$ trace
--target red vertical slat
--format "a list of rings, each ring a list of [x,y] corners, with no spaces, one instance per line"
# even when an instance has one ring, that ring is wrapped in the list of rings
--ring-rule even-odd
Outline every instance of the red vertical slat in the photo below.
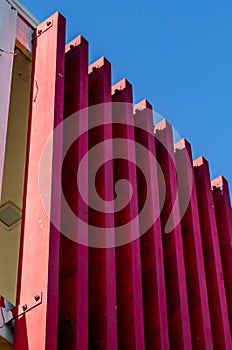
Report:
[[[219,177],[210,182],[213,190],[213,196],[216,219],[220,249],[225,288],[227,301],[231,333],[232,331],[232,226],[231,207],[229,189],[227,180],[223,176],[219,176]]]
[[[231,349],[232,345],[229,324],[225,291],[223,277],[220,253],[215,215],[212,196],[208,163],[202,156],[194,161],[194,167],[198,205],[200,220],[205,268],[208,294],[212,331],[214,346],[215,349]]]
[[[140,240],[136,238],[133,242],[123,245],[116,248],[117,287],[118,334],[119,350],[129,349],[140,350],[145,349],[143,310],[142,287],[140,252]],[[138,219],[132,227],[131,221],[138,216],[138,206],[136,172],[136,162],[135,145],[129,145],[129,141],[134,142],[134,129],[132,125],[133,119],[132,96],[132,85],[124,79],[112,87],[112,99],[113,103],[120,102],[121,104],[116,110],[117,117],[113,111],[113,122],[118,122],[117,124],[113,125],[113,139],[122,138],[125,143],[121,148],[129,161],[116,159],[114,148],[114,179],[115,183],[122,179],[127,179],[130,183],[133,189],[133,197],[129,201],[129,187],[125,188],[123,195],[125,202],[129,202],[125,211],[121,211],[115,215],[115,226],[121,226],[128,223],[128,232],[125,231],[125,235],[131,236],[131,241],[139,235],[139,223]],[[116,241],[119,245],[117,234],[116,235]],[[121,123],[117,121],[120,116]]]
[[[228,183],[226,179],[222,175],[211,181],[211,185],[213,192],[214,207],[216,216],[218,235],[219,242],[222,262],[222,266],[225,286],[228,311],[230,323],[230,331],[232,334],[232,220],[230,198]]]
[[[59,265],[59,251],[60,233],[51,223],[41,203],[40,190],[38,184],[39,163],[42,152],[46,142],[56,126],[63,120],[64,74],[65,26],[65,19],[58,12],[38,26],[34,42],[32,92],[30,118],[31,116],[31,125],[29,129],[29,137],[25,187],[25,193],[22,242],[20,254],[21,258],[21,264],[19,270],[19,280],[17,302],[21,313],[22,305],[33,306],[38,296],[42,297],[42,303],[27,312],[16,320],[16,325],[14,349],[29,349],[40,350],[57,348],[58,293]],[[60,165],[62,156],[62,140],[54,139],[53,152],[49,166],[52,170],[47,172],[47,178],[51,188],[45,190],[51,190],[51,216],[56,210],[56,218],[60,217],[60,191],[55,187],[54,182],[58,176],[58,183],[60,179],[57,169]]]
[[[185,263],[188,296],[192,342],[193,349],[212,349],[213,345],[207,293],[202,244],[199,217],[197,204],[195,180],[193,172],[191,146],[184,138],[175,144],[175,157],[177,173],[179,173],[180,182],[178,183],[180,207],[186,204],[187,209],[183,215],[181,222]]]
[[[144,156],[140,155],[137,145],[137,151],[136,158],[146,177],[146,186],[137,176],[138,186],[138,191],[139,213],[144,199],[148,196],[147,191],[150,191],[149,207],[142,219],[140,215],[140,230],[143,231],[145,224],[144,220],[153,224],[149,230],[144,233],[140,240],[143,292],[144,321],[145,331],[145,339],[146,349],[161,349],[168,350],[169,346],[168,323],[167,316],[166,297],[164,271],[163,259],[162,238],[160,214],[158,179],[156,159],[155,140],[153,134],[153,122],[152,107],[145,99],[134,106],[135,128],[135,141],[146,148],[147,152]]]
[[[102,246],[107,248],[98,248],[91,243],[92,247],[89,248],[89,349],[103,349],[112,350],[117,349],[117,323],[116,300],[116,281],[115,258],[115,251],[114,247],[108,249],[107,236],[107,227],[114,228],[114,220],[113,207],[110,215],[106,213],[105,206],[102,210],[101,216],[96,212],[101,211],[96,202],[93,209],[89,208],[89,223],[94,227],[89,232],[89,239],[98,240],[94,226],[104,228],[104,236]],[[104,201],[107,198],[113,199],[113,164],[105,163],[108,158],[112,159],[113,154],[112,145],[112,123],[111,100],[111,64],[103,57],[89,66],[89,106],[94,106],[101,103],[99,107],[90,107],[89,112],[89,150],[93,149],[98,143],[103,142],[103,150],[99,153],[93,151],[93,156],[89,151],[89,176],[93,177],[92,170],[94,165],[99,163],[100,175],[96,177],[96,189]],[[108,141],[107,145],[104,144],[107,139]],[[96,241],[98,247],[100,242]]]
[[[59,349],[64,349],[75,350],[77,349],[88,350],[88,246],[78,243],[78,233],[82,230],[82,235],[86,234],[86,244],[88,243],[88,229],[85,233],[78,220],[76,226],[67,216],[64,209],[62,212],[62,233],[66,234],[68,229],[68,237],[61,235],[60,250],[60,276],[59,299]],[[68,204],[77,217],[81,217],[88,223],[88,215],[82,202],[80,201],[76,183],[77,181],[77,169],[81,159],[88,151],[88,134],[86,133],[79,138],[81,131],[88,128],[88,113],[86,109],[88,106],[88,43],[83,37],[79,36],[66,46],[65,67],[65,100],[64,117],[66,121],[64,128],[64,143],[73,135],[74,143],[64,156],[63,171],[63,191]],[[86,179],[85,193],[88,189],[88,184]],[[75,113],[77,118],[70,117]],[[87,177],[85,172],[81,177]],[[75,112],[82,110],[79,114]]]
[[[163,234],[163,246],[166,290],[169,328],[170,346],[173,349],[191,349],[191,339],[189,315],[184,260],[182,237],[180,222],[168,234],[165,230],[168,218],[171,214],[172,222],[178,221],[179,215],[178,207],[173,214],[172,212],[177,194],[177,183],[174,156],[174,149],[171,125],[165,119],[155,126],[156,148],[157,160],[161,167],[165,182],[166,193],[160,171],[159,174],[159,182],[160,198],[165,194],[165,199],[164,206],[161,212],[161,219]]]

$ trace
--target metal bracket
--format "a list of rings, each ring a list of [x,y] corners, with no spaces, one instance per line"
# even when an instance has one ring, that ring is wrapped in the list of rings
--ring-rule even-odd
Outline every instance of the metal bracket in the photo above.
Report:
[[[32,299],[26,304],[19,305],[9,311],[5,311],[5,310],[6,309],[2,308],[4,323],[6,324],[19,317],[30,311],[35,308],[42,304],[42,293],[39,294],[34,296],[34,298]]]
[[[89,73],[89,77],[91,77],[99,72],[99,67],[92,67],[92,71]]]
[[[118,96],[121,92],[122,91],[121,88],[116,88],[113,93],[112,95],[114,96]]]
[[[59,328],[60,334],[62,334],[66,332],[72,328],[74,324],[73,319],[72,317],[66,317],[65,320],[64,318],[62,322],[61,320],[61,325],[60,323]]]
[[[32,42],[34,40],[40,36],[45,32],[50,29],[53,25],[53,20],[50,20],[46,22],[42,28],[42,25],[39,25],[35,31],[35,32],[32,38]]]

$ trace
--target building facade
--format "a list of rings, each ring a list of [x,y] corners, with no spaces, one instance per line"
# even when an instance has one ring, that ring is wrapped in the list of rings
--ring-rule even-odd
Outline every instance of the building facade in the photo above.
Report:
[[[111,77],[111,64],[104,56],[90,65],[88,61],[88,41],[80,35],[70,43],[65,43],[65,18],[58,12],[40,24],[17,0],[0,0],[0,212],[0,309],[0,349],[29,350],[88,350],[216,349],[232,349],[232,215],[228,183],[223,176],[211,180],[207,161],[203,156],[193,161],[190,143],[184,139],[174,142],[171,124],[166,119],[154,124],[151,104],[146,99],[134,106],[132,85],[125,79],[112,86]]]

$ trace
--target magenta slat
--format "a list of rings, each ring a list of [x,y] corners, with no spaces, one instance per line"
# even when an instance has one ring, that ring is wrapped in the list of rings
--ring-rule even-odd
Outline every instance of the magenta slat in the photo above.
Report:
[[[75,241],[70,239],[62,234],[60,245],[60,273],[59,296],[59,349],[64,349],[75,350],[77,349],[88,350],[88,246],[77,243],[78,232],[82,229],[82,235],[86,234],[86,244],[88,241],[88,229],[83,233],[84,228],[79,224],[79,220],[75,226],[67,215],[65,210],[62,210],[61,231],[66,235],[69,230],[69,237],[75,239]],[[73,135],[73,139],[76,140],[69,151],[64,156],[62,186],[65,197],[71,210],[73,210],[76,216],[86,220],[88,222],[88,214],[84,206],[80,200],[76,185],[78,164],[83,156],[88,153],[88,135],[86,132],[84,137],[78,139],[78,134],[80,134],[84,125],[87,130],[88,124],[88,115],[87,110],[80,112],[72,122],[68,123],[68,117],[70,117],[75,113],[88,107],[88,43],[83,37],[79,36],[66,46],[65,65],[65,84],[64,117],[67,123],[64,128],[64,143]],[[86,180],[85,192],[87,193],[88,189],[88,181]],[[81,176],[87,177],[86,173]],[[82,217],[84,212],[85,218]]]
[[[142,209],[142,205],[144,198],[148,198],[147,195],[148,190],[150,194],[148,207],[144,216],[140,218],[140,232],[144,232],[144,228],[146,221],[153,225],[140,237],[142,276],[145,338],[146,349],[158,349],[169,350],[168,321],[167,316],[166,297],[163,258],[162,237],[160,217],[159,192],[158,185],[158,179],[156,157],[155,140],[153,134],[153,118],[152,107],[145,99],[134,106],[135,130],[135,141],[146,148],[147,152],[142,157],[138,144],[136,154],[137,162],[146,176],[146,184],[143,183],[141,176],[137,176],[138,188],[139,213]]]
[[[174,149],[171,125],[165,119],[155,126],[156,148],[157,159],[162,171],[158,172],[160,197],[165,196],[164,206],[161,212],[161,218],[163,237],[163,246],[164,262],[166,290],[169,329],[170,349],[184,349],[188,350],[192,348],[191,342],[190,325],[186,281],[183,248],[181,226],[179,222],[169,233],[165,231],[168,218],[172,215],[172,222],[179,219],[179,211],[178,207],[173,214],[172,211],[177,194],[177,184],[174,154]],[[164,182],[162,178],[164,176]]]
[[[89,247],[89,349],[100,349],[113,350],[118,348],[117,343],[117,326],[116,293],[116,279],[115,252],[115,248],[101,248]],[[96,151],[92,156],[89,152],[89,176],[93,176],[92,171],[92,165],[99,164],[100,172],[96,177],[96,189],[103,199],[107,197],[113,199],[113,163],[104,164],[107,158],[113,159],[112,140],[112,117],[111,106],[107,105],[111,100],[111,64],[103,57],[89,66],[89,106],[94,106],[101,103],[99,108],[90,108],[89,113],[89,150],[95,147],[99,142],[103,142],[103,148],[100,154]],[[112,214],[104,214],[106,212],[104,206],[102,209],[103,214],[101,215],[97,212],[100,208],[96,202],[92,211],[89,207],[89,223],[94,226],[103,228],[106,227],[103,245],[108,246],[107,239],[107,227],[114,228],[114,216],[112,207]],[[89,236],[96,234],[94,230],[89,229]],[[107,145],[104,144],[107,139],[108,141]],[[98,122],[96,127],[96,117]]]
[[[0,295],[1,326],[0,344],[7,328],[14,340],[14,350],[200,350],[232,350],[232,212],[227,181],[221,176],[210,182],[208,163],[202,156],[193,162],[191,146],[185,139],[173,144],[172,126],[164,119],[153,127],[152,107],[146,99],[133,106],[132,85],[125,78],[112,87],[111,64],[104,56],[88,66],[88,43],[81,35],[65,46],[65,18],[58,12],[37,26],[33,38],[32,76],[23,205],[16,308],[9,311]],[[0,143],[0,193],[3,172],[9,98],[9,84],[3,79],[7,89],[3,89],[3,131]],[[5,33],[2,42],[12,44],[8,51],[12,51],[18,12],[9,7],[4,25],[13,24],[11,33]],[[12,68],[13,55],[2,66],[5,79]],[[25,30],[27,25],[19,15]],[[15,319],[14,335],[11,328]]]
[[[230,324],[231,334],[232,332],[232,226],[231,207],[229,190],[227,181],[224,177],[220,176],[212,181],[211,180],[211,185],[213,192],[213,196],[216,219],[220,249],[221,255],[222,265],[225,287],[228,309]]]
[[[36,31],[34,40],[32,90],[28,147],[23,214],[23,230],[21,242],[19,276],[17,303],[22,311],[22,305],[33,305],[38,297],[43,300],[40,304],[17,319],[15,332],[14,349],[19,350],[48,350],[57,348],[58,298],[59,264],[59,249],[60,237],[59,228],[54,228],[41,203],[41,191],[49,191],[50,189],[39,188],[38,183],[39,165],[42,152],[47,141],[56,126],[62,122],[63,118],[64,83],[65,24],[65,20],[58,12],[46,21],[39,25]],[[59,169],[62,161],[62,137],[54,140],[54,146],[49,165],[53,172],[47,172],[48,181],[51,185],[51,197],[48,201],[51,205],[51,216],[55,213],[56,218],[60,218],[61,201]]]
[[[125,209],[118,212],[115,216],[115,226],[120,227],[129,224],[125,230],[125,235],[130,243],[119,246],[116,249],[117,287],[118,336],[118,345],[120,350],[143,350],[145,347],[143,310],[142,287],[140,252],[140,240],[138,239],[131,242],[135,237],[139,237],[138,205],[136,172],[136,159],[134,139],[133,117],[132,94],[132,85],[125,79],[124,79],[112,87],[112,99],[113,103],[119,103],[113,113],[113,122],[118,122],[113,127],[113,139],[122,138],[124,143],[114,149],[114,180],[115,184],[122,179],[127,179],[133,189],[133,197],[129,200],[129,188],[127,185],[120,198],[128,204]],[[117,159],[116,153],[119,147],[121,151],[128,160]],[[116,232],[116,244],[120,244],[119,239]],[[129,141],[132,141],[132,145],[129,145]],[[135,219],[133,226],[132,219]]]
[[[177,173],[180,174],[179,178],[180,180],[178,184],[180,206],[186,204],[186,208],[183,208],[183,216],[181,220],[184,254],[186,275],[188,296],[192,342],[193,349],[213,349],[213,344],[211,327],[205,274],[200,225],[197,203],[196,190],[192,162],[192,154],[190,144],[184,139],[175,144],[175,157]]]
[[[211,190],[210,177],[208,163],[203,157],[201,157],[193,161],[194,167],[198,204],[203,250],[207,285],[210,314],[214,347],[216,350],[225,349],[231,349],[232,345],[230,331],[227,308],[227,304],[225,292],[221,260],[216,222],[213,202],[213,198]]]

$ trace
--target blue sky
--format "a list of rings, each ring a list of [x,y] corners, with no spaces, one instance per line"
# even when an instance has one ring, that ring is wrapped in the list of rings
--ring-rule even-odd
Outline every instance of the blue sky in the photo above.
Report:
[[[112,62],[113,76],[113,83],[125,77],[133,84],[134,92],[134,103],[146,97],[153,105],[155,110],[170,121],[181,136],[191,141],[194,159],[203,154],[210,163],[211,174],[212,178],[222,174],[229,180],[232,189],[232,72],[232,0],[225,1],[203,0],[188,1],[174,0],[140,0],[122,0],[82,1],[62,0],[40,2],[29,0],[21,0],[24,6],[28,8],[40,21],[44,20],[55,11],[61,12],[67,19],[67,42],[81,33],[90,43],[90,63],[103,55]]]

